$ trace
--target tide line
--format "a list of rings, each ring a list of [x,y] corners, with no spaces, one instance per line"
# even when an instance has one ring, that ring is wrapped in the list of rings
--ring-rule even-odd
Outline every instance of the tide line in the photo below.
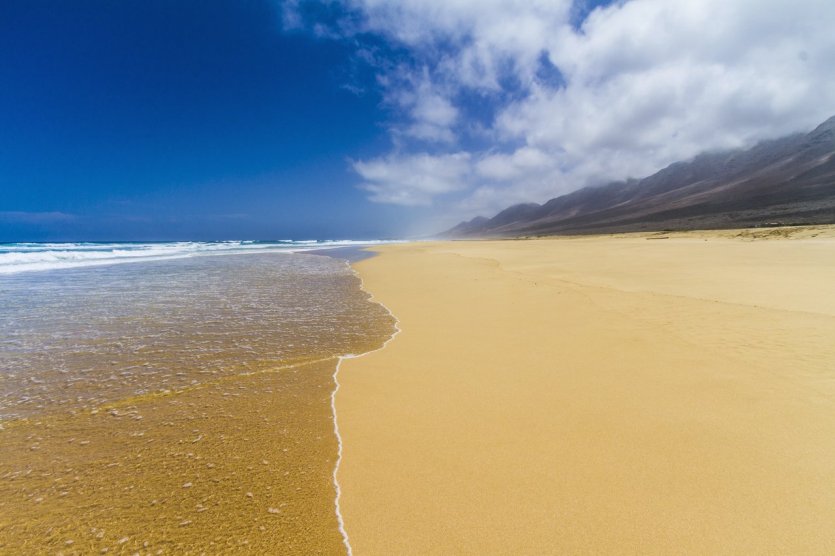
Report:
[[[343,446],[338,424],[335,402],[336,395],[340,387],[338,376],[342,362],[347,359],[355,359],[384,349],[401,331],[400,322],[391,310],[383,303],[374,299],[373,294],[365,289],[362,278],[350,264],[346,261],[347,266],[360,282],[360,289],[369,295],[368,301],[379,305],[385,309],[394,320],[394,330],[389,338],[378,348],[359,354],[347,354],[339,357],[333,376],[335,386],[331,396],[331,404],[334,426],[334,431],[338,445],[338,451],[333,473],[333,481],[335,489],[335,510],[338,522],[338,527],[343,540],[348,556],[353,556],[352,549],[346,529],[340,507],[341,489],[338,481],[337,475],[342,458]]]

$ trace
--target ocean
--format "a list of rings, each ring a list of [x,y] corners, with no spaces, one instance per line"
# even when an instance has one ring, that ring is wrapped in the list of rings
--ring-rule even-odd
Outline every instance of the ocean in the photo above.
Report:
[[[88,242],[66,243],[0,243],[0,274],[12,274],[21,272],[51,270],[134,262],[143,262],[213,255],[254,253],[297,252],[380,244],[390,242],[381,240],[365,241],[343,240],[277,240],[272,241],[152,242]]]
[[[241,549],[286,553],[341,552],[344,548],[335,509],[333,473],[339,448],[331,402],[338,358],[377,349],[393,332],[394,321],[386,309],[370,300],[345,260],[304,252],[361,242],[282,242],[6,244],[0,247],[0,512],[6,521],[0,529],[0,551],[98,553],[104,550],[163,554]]]

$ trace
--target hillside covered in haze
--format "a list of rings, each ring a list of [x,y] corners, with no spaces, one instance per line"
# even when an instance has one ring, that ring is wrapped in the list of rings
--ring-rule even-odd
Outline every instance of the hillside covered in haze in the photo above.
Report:
[[[541,205],[535,203],[515,205],[490,218],[480,217],[459,224],[441,235],[445,237],[505,237],[537,235],[599,233],[659,230],[676,230],[806,224],[835,223],[835,116],[807,134],[797,134],[761,143],[750,149],[700,155],[690,161],[675,163],[646,178],[586,188],[553,199]]]

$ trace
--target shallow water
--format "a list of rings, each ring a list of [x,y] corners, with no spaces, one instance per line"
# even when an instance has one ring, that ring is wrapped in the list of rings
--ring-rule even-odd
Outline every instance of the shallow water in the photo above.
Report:
[[[175,553],[237,548],[288,553],[339,552],[343,550],[334,510],[333,467],[337,451],[330,402],[337,356],[376,349],[392,332],[392,318],[360,290],[359,281],[342,261],[326,257],[285,253],[205,257],[0,276],[0,503],[0,550],[81,553],[103,550]]]

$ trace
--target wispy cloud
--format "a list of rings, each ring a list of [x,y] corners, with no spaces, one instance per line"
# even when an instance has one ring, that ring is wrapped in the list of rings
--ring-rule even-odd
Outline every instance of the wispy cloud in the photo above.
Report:
[[[364,181],[361,187],[369,193],[372,201],[412,206],[430,205],[433,198],[467,188],[469,184],[470,162],[470,154],[463,152],[432,156],[424,154],[401,156],[395,155],[369,161],[356,161],[352,162],[354,168]]]
[[[37,224],[43,224],[74,221],[79,217],[75,215],[57,211],[49,212],[4,211],[0,211],[0,221],[12,223]]]
[[[606,3],[562,0],[507,1],[503,0],[350,0],[324,3],[338,6],[344,23],[331,26],[332,35],[358,39],[368,35],[391,46],[394,57],[379,49],[365,60],[377,71],[377,83],[394,112],[390,124],[393,153],[354,164],[372,201],[411,205],[435,202],[453,218],[497,210],[512,202],[545,199],[589,184],[646,175],[670,163],[707,150],[747,146],[759,140],[808,129],[835,113],[835,4],[825,0],[681,0],[635,0]]]

